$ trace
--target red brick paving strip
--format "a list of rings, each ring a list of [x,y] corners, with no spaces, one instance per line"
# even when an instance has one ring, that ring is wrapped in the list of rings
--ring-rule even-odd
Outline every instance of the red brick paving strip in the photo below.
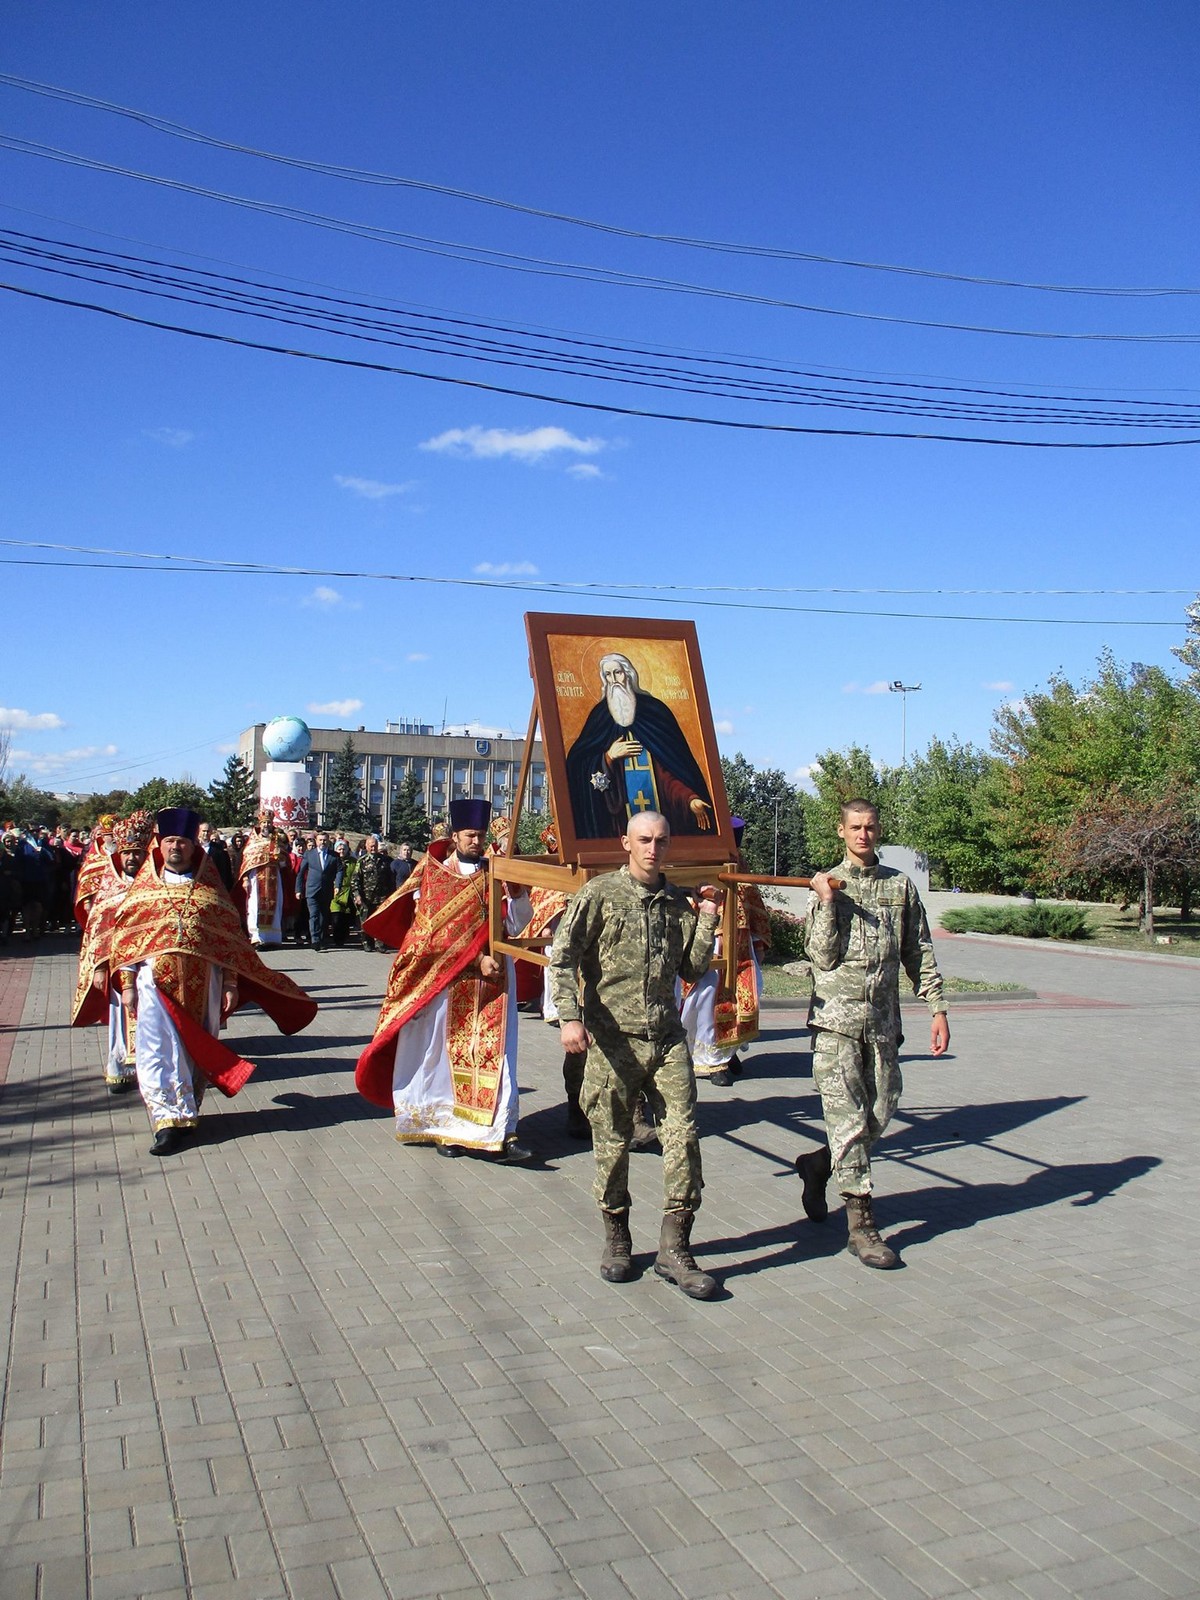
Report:
[[[34,957],[14,956],[0,960],[0,1087],[5,1084],[13,1046],[22,1015],[34,965]]]

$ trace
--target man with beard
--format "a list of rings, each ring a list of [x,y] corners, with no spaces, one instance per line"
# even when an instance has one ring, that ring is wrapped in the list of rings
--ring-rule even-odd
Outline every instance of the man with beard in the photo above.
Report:
[[[84,1026],[102,1021],[107,1007],[108,1045],[105,1063],[105,1079],[109,1094],[122,1094],[137,1086],[134,1016],[122,1005],[120,975],[112,968],[111,949],[117,914],[145,860],[154,828],[154,820],[146,810],[138,810],[113,824],[113,850],[105,877],[95,880],[95,890],[83,933],[76,994],[71,1021],[73,1026]]]
[[[526,1161],[530,1155],[516,1140],[519,1103],[516,1069],[517,1021],[512,962],[489,955],[489,875],[486,864],[488,801],[465,798],[450,802],[450,839],[434,841],[401,888],[364,925],[363,934],[397,948],[373,1040],[359,1058],[355,1078],[357,1089],[371,1103],[394,1112],[396,1137],[403,1144],[434,1144],[445,1156],[479,1151],[508,1162]]]
[[[567,756],[567,780],[577,838],[623,837],[629,818],[651,810],[665,815],[673,836],[707,833],[713,828],[713,808],[706,781],[672,711],[665,703],[640,689],[637,670],[627,656],[613,651],[601,657],[599,668],[605,695],[589,715]]]
[[[212,863],[196,843],[202,819],[188,808],[169,808],[157,814],[158,839],[118,911],[112,940],[111,969],[119,971],[123,1004],[136,1020],[135,1052],[138,1083],[155,1131],[149,1153],[161,1157],[176,1153],[193,1137],[205,1087],[209,1082],[229,1097],[237,1093],[254,1071],[254,1067],[216,1037],[225,1020],[244,1003],[258,1004],[285,1034],[300,1032],[316,1016],[317,1004],[289,978],[266,967],[243,933],[238,915]]]
[[[274,825],[274,813],[268,809],[260,815],[255,833],[247,843],[237,872],[245,898],[247,926],[251,943],[257,947],[273,947],[282,944],[282,921],[284,902],[284,883],[280,863],[281,851]]]

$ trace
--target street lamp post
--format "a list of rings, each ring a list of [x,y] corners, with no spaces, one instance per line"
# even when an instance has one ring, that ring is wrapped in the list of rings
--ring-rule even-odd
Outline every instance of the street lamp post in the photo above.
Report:
[[[779,813],[780,798],[777,794],[774,803],[774,839],[773,876],[778,876]]]
[[[902,697],[902,766],[906,765],[907,756],[906,737],[906,721],[907,699],[908,693],[921,691],[922,687],[920,683],[907,685],[899,680],[895,680],[889,686],[890,691],[900,693]]]

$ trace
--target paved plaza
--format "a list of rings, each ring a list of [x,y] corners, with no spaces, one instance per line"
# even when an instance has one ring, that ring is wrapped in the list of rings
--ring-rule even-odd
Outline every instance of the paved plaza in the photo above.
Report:
[[[877,1165],[878,1215],[904,1269],[871,1273],[846,1254],[841,1212],[819,1227],[802,1218],[792,1158],[821,1135],[801,1013],[777,1006],[736,1089],[700,1088],[706,1195],[696,1226],[699,1262],[722,1283],[719,1299],[693,1303],[650,1270],[662,1193],[658,1156],[633,1158],[634,1230],[643,1275],[621,1287],[601,1282],[590,1151],[564,1139],[558,1035],[535,1018],[521,1018],[522,1138],[540,1157],[522,1168],[401,1147],[353,1089],[352,1063],[372,1027],[389,957],[360,952],[273,955],[323,1006],[307,1033],[283,1040],[257,1011],[235,1018],[232,1033],[261,1069],[237,1100],[207,1102],[196,1146],[157,1162],[141,1105],[103,1092],[99,1032],[67,1027],[76,958],[67,940],[0,952],[1,1273],[12,1300],[0,1462],[1,1600],[368,1600],[490,1596],[494,1600],[761,1600],[831,1597],[1121,1600],[1200,1595],[1200,1276],[1197,1272],[1200,965],[943,937],[937,951],[947,972],[1023,982],[1038,999],[954,1004],[950,1057],[932,1060],[923,1010],[909,1011],[905,1101]]]

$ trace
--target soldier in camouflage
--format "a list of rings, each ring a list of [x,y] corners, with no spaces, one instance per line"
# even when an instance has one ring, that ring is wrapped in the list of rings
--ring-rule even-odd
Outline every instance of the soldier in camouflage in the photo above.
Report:
[[[815,874],[805,925],[806,952],[812,968],[813,992],[808,1023],[813,1032],[813,1074],[820,1093],[828,1143],[820,1151],[797,1157],[796,1168],[803,1182],[802,1205],[811,1220],[822,1221],[827,1217],[826,1184],[832,1174],[846,1203],[850,1251],[866,1266],[890,1269],[898,1259],[878,1234],[872,1215],[870,1152],[896,1110],[902,1087],[897,1048],[902,1041],[899,984],[901,965],[931,1013],[931,1052],[938,1057],[948,1049],[949,1033],[943,991],[924,909],[915,886],[904,874],[879,864],[876,853],[880,833],[878,809],[869,801],[855,798],[842,805],[838,833],[845,843],[845,860],[830,874]],[[829,876],[842,880],[843,888],[834,890]]]
[[[551,979],[566,1052],[587,1055],[581,1103],[591,1125],[597,1173],[594,1190],[605,1223],[606,1243],[600,1270],[605,1281],[622,1282],[633,1276],[628,1161],[638,1094],[646,1093],[659,1123],[664,1155],[664,1215],[655,1270],[693,1298],[708,1298],[717,1290],[715,1280],[698,1269],[690,1250],[690,1233],[702,1186],[694,1073],[676,998],[676,979],[695,982],[709,969],[723,893],[703,885],[696,906],[685,891],[668,883],[661,870],[670,846],[670,825],[659,812],[647,811],[632,817],[622,841],[628,860],[619,871],[591,879],[568,906],[557,931],[550,958]]]

